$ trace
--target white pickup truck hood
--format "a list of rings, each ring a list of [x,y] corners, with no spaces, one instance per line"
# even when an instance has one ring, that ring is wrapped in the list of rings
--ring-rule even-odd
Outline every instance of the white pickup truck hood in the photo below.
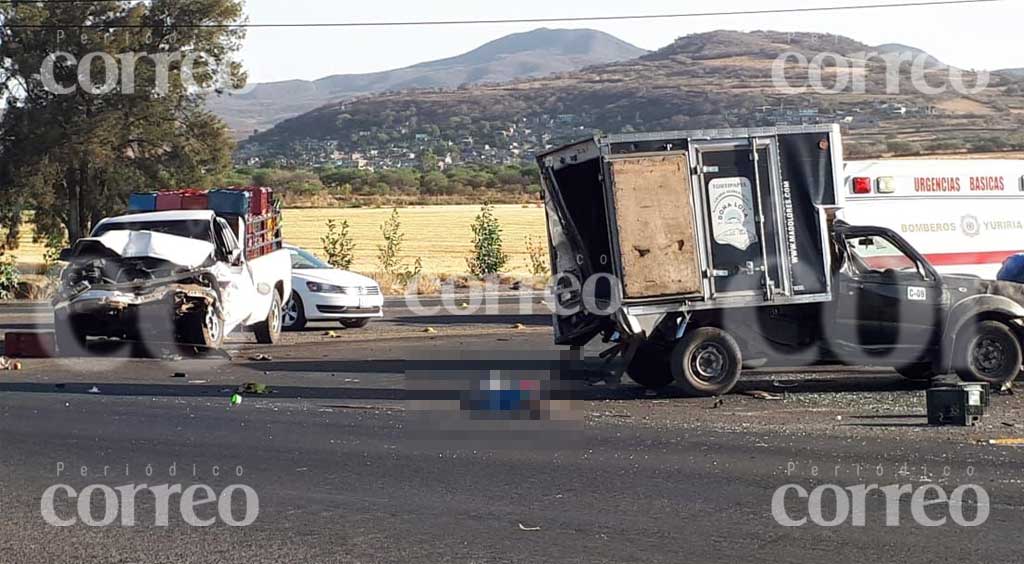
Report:
[[[98,243],[124,258],[153,258],[167,261],[188,268],[194,268],[206,263],[216,248],[212,243],[174,235],[148,231],[115,231],[108,232],[97,238],[89,239]]]

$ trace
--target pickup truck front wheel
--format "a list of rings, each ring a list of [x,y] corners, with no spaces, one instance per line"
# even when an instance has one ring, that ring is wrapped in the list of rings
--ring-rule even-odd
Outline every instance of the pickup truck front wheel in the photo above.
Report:
[[[282,302],[281,297],[275,290],[267,320],[254,326],[255,335],[258,343],[263,344],[277,344],[280,339],[282,327]]]
[[[676,345],[671,356],[671,370],[676,382],[688,395],[698,397],[710,397],[724,395],[731,391],[738,381],[742,367],[742,354],[739,346],[733,337],[721,329],[710,327],[702,327],[689,332]]]
[[[224,340],[224,323],[219,311],[211,305],[199,312],[193,314],[188,318],[186,328],[186,344],[197,345],[208,348],[220,348]]]
[[[997,321],[985,321],[978,324],[975,331],[970,337],[957,342],[955,352],[954,367],[958,376],[964,381],[985,382],[992,384],[999,384],[1013,380],[1021,370],[1023,353],[1020,343],[1012,330],[1006,325]]]

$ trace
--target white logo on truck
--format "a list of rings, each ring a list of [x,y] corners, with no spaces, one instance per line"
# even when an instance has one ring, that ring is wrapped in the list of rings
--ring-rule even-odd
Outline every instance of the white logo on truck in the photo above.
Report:
[[[724,245],[731,245],[740,250],[745,250],[758,241],[753,211],[754,207],[753,202],[752,186],[749,179],[741,177],[715,178],[708,185],[712,214],[712,225],[715,242]]]

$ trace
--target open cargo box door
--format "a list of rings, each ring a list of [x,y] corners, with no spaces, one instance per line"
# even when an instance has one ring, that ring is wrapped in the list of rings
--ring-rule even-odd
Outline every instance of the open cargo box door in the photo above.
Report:
[[[631,299],[700,294],[703,288],[694,213],[689,158],[686,153],[666,155],[623,157],[609,159],[615,222],[620,250],[621,273],[625,299]]]

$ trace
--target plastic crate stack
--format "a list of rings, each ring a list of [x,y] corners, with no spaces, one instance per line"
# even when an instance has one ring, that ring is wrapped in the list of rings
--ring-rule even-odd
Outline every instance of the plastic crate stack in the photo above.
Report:
[[[129,214],[156,211],[210,209],[218,215],[239,218],[244,226],[245,253],[249,261],[280,249],[283,245],[280,205],[274,201],[272,188],[254,186],[221,188],[208,191],[189,189],[166,191],[155,193],[133,193],[128,200]]]

